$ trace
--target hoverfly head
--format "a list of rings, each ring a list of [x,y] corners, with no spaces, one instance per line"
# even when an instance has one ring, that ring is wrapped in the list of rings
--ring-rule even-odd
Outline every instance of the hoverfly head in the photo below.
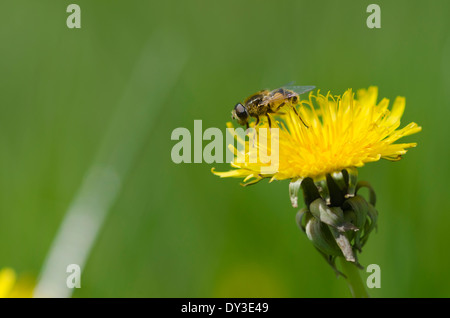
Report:
[[[237,120],[240,125],[245,125],[247,124],[249,115],[247,110],[243,104],[239,103],[238,104],[237,103],[232,111],[232,118]]]

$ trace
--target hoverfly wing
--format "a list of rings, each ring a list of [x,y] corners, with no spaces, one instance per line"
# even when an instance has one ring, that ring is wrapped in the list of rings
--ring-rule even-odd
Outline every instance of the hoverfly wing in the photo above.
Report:
[[[314,88],[315,90],[315,86],[284,86],[283,88],[287,90],[293,91],[299,95],[300,95],[313,90]]]
[[[291,81],[281,86],[282,88],[283,86],[283,88],[296,86],[296,82],[295,81]]]

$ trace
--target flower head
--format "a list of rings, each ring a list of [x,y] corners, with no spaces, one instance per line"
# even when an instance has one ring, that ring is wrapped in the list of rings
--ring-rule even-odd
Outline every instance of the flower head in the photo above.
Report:
[[[396,97],[391,110],[388,109],[389,100],[385,98],[377,103],[378,87],[370,87],[366,89],[357,90],[356,98],[350,88],[341,96],[323,95],[319,92],[315,95],[310,92],[309,99],[301,101],[296,110],[292,107],[284,106],[283,112],[274,114],[277,120],[271,120],[272,124],[271,128],[279,128],[279,163],[277,171],[267,172],[262,169],[269,164],[262,158],[256,161],[244,160],[235,160],[230,164],[236,169],[226,172],[212,172],[221,177],[242,177],[247,184],[252,184],[266,178],[273,180],[280,180],[287,179],[300,180],[310,177],[315,181],[324,179],[327,174],[337,173],[345,169],[351,171],[369,162],[377,161],[382,158],[393,161],[399,160],[408,148],[415,147],[417,143],[395,143],[400,138],[420,131],[422,129],[415,123],[411,123],[400,129],[400,120],[405,108],[405,97]],[[238,138],[238,143],[245,147],[245,158],[255,157],[261,153],[270,153],[271,149],[266,149],[258,142],[247,141]],[[264,121],[257,126],[252,125],[258,138],[261,128],[269,129],[268,122]],[[239,152],[234,148],[236,158]],[[227,127],[232,127],[230,122]]]
[[[237,150],[233,145],[228,145],[236,156],[230,165],[236,169],[225,172],[212,172],[221,177],[243,177],[246,185],[253,184],[265,178],[276,180],[290,179],[289,192],[293,207],[298,207],[298,191],[302,189],[305,206],[297,214],[297,223],[315,247],[338,274],[343,275],[337,268],[335,262],[337,257],[343,257],[347,261],[361,267],[357,259],[357,252],[361,252],[372,231],[377,228],[378,211],[375,207],[376,201],[375,191],[367,181],[357,181],[357,169],[366,163],[383,159],[398,161],[408,148],[415,147],[416,143],[394,143],[401,138],[422,130],[416,123],[411,123],[400,129],[400,120],[405,108],[405,98],[397,96],[390,111],[389,100],[385,98],[377,103],[378,87],[358,90],[356,98],[350,89],[341,96],[323,95],[319,93],[309,95],[309,99],[301,101],[297,108],[285,104],[283,111],[269,114],[270,121],[250,125],[248,141],[234,133],[232,124],[228,123],[229,131],[236,137],[238,144]],[[357,192],[362,188],[369,188],[369,199],[367,200]],[[272,163],[274,151],[276,160],[275,169],[267,169]]]
[[[297,214],[297,223],[315,247],[338,274],[343,275],[336,267],[336,258],[341,257],[361,268],[357,258],[357,252],[361,252],[372,231],[377,228],[378,211],[375,207],[376,201],[375,191],[367,181],[357,181],[357,169],[366,163],[383,159],[398,161],[408,148],[415,147],[417,143],[394,143],[401,138],[422,130],[416,123],[411,123],[400,129],[400,120],[405,108],[405,98],[397,96],[390,111],[389,100],[385,98],[377,103],[378,87],[358,90],[356,98],[350,89],[341,96],[323,95],[318,92],[315,96],[310,92],[309,99],[301,101],[297,108],[286,105],[282,111],[274,114],[276,118],[261,123],[257,126],[251,125],[248,141],[234,134],[231,123],[227,123],[231,133],[237,137],[238,148],[230,147],[236,156],[231,164],[235,169],[227,172],[211,172],[222,177],[243,177],[246,185],[255,183],[265,178],[272,180],[290,179],[289,192],[293,207],[298,207],[298,191],[302,189],[305,206]],[[267,169],[274,152],[277,153],[275,169]],[[362,188],[369,188],[369,198],[367,201],[358,191]]]

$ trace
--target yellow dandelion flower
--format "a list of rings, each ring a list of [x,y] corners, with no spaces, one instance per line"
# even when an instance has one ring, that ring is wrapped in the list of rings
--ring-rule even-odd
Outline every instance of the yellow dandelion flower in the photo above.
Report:
[[[378,87],[357,90],[356,98],[350,88],[341,96],[326,95],[310,93],[308,99],[301,101],[299,107],[284,106],[281,112],[270,114],[271,128],[267,119],[256,127],[253,123],[247,133],[248,140],[234,131],[232,123],[227,123],[229,130],[237,139],[237,149],[233,145],[229,145],[235,156],[230,165],[235,169],[224,172],[212,172],[221,177],[243,177],[245,185],[253,184],[267,177],[270,181],[277,180],[290,179],[289,190],[292,206],[298,207],[298,191],[302,189],[305,207],[297,212],[296,222],[316,248],[338,275],[345,276],[353,295],[357,297],[368,297],[357,270],[362,268],[357,259],[357,252],[361,252],[371,233],[377,226],[378,215],[375,191],[367,181],[357,181],[357,169],[366,163],[385,159],[397,162],[406,152],[408,148],[415,147],[417,143],[396,143],[400,138],[419,132],[422,128],[413,122],[400,129],[400,121],[405,108],[405,97],[397,97],[389,111],[389,100],[385,98],[377,103]],[[369,199],[367,200],[357,192],[362,188],[369,188]],[[336,267],[336,258],[341,261],[343,273]]]
[[[341,96],[323,95],[310,93],[308,100],[302,100],[297,108],[285,106],[281,113],[269,114],[272,124],[269,128],[269,121],[262,122],[258,126],[250,125],[247,140],[235,132],[231,123],[227,124],[230,132],[234,135],[237,141],[237,149],[233,145],[229,145],[235,156],[230,165],[235,169],[225,172],[212,172],[221,177],[235,177],[244,178],[244,185],[253,184],[269,177],[270,181],[277,180],[290,179],[289,189],[292,206],[298,206],[298,191],[302,189],[305,207],[297,212],[296,222],[316,248],[338,275],[345,276],[353,295],[357,297],[368,297],[357,270],[362,268],[357,259],[357,252],[361,252],[371,233],[377,226],[378,215],[375,191],[367,181],[357,181],[357,169],[366,163],[385,159],[397,162],[406,152],[408,148],[415,147],[417,143],[395,143],[401,138],[419,132],[422,128],[413,122],[400,129],[400,121],[405,108],[405,97],[397,97],[389,111],[389,100],[385,98],[377,103],[378,87],[357,90],[356,98],[350,88]],[[362,188],[369,188],[369,199],[367,200],[357,192]],[[336,267],[336,259],[340,260],[343,273]]]
[[[357,90],[356,99],[351,89],[347,90],[342,96],[323,95],[319,92],[315,95],[311,92],[308,100],[301,101],[297,111],[308,126],[305,126],[292,108],[285,107],[284,112],[276,115],[278,122],[272,119],[272,128],[279,128],[279,163],[277,171],[268,173],[261,169],[269,165],[263,157],[258,156],[258,153],[270,153],[270,146],[266,149],[257,142],[256,143],[237,138],[237,142],[247,151],[243,155],[247,159],[253,156],[259,158],[255,163],[250,160],[237,160],[238,150],[232,147],[236,157],[231,166],[237,169],[225,172],[216,172],[213,168],[213,173],[221,177],[233,177],[244,178],[245,185],[255,183],[265,178],[273,180],[294,179],[304,179],[309,177],[316,181],[324,179],[326,175],[345,170],[352,171],[368,162],[377,161],[382,158],[393,161],[399,160],[408,148],[415,147],[416,143],[394,143],[400,138],[420,131],[421,127],[413,122],[398,130],[405,107],[405,97],[396,97],[391,110],[388,110],[389,100],[385,98],[377,103],[378,87],[373,86],[366,89]],[[257,141],[261,128],[269,128],[267,121],[255,127]],[[228,127],[233,128],[232,124],[228,122]]]
[[[27,280],[17,281],[16,272],[10,268],[4,268],[0,270],[0,298],[32,298],[33,289],[32,284]]]

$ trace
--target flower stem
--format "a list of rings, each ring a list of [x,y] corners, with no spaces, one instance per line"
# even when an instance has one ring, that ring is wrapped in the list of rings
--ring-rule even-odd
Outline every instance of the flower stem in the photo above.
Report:
[[[352,263],[347,261],[343,258],[339,256],[340,263],[342,268],[342,272],[347,276],[346,280],[353,297],[354,298],[369,298],[369,296],[360,275],[359,270],[356,265]]]

